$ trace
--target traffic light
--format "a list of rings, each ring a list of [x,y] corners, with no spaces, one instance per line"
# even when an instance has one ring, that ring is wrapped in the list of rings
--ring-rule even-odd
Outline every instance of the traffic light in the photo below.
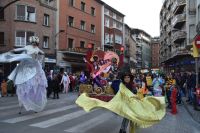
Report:
[[[124,47],[121,47],[120,49],[120,53],[123,54],[124,54]]]
[[[192,53],[191,53],[194,58],[197,57],[199,57],[199,52],[197,47],[193,41],[192,45],[193,47],[191,49]]]

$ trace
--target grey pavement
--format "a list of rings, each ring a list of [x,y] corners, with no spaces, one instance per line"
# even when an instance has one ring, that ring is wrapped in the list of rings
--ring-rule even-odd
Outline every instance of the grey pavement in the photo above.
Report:
[[[75,104],[76,99],[78,94],[76,93],[70,93],[68,94],[61,94],[59,99],[49,99],[46,107],[44,111],[37,113],[30,111],[23,111],[21,115],[18,114],[19,109],[17,99],[17,97],[8,97],[0,98],[0,133],[25,133],[23,132],[32,133],[92,133],[118,133],[122,120],[122,118],[109,111],[101,109],[97,109],[91,112],[87,113]],[[162,121],[156,125],[148,128],[142,129],[138,129],[136,133],[199,133],[200,129],[200,124],[193,120],[189,114],[183,106],[178,106],[178,114],[174,115],[170,114],[168,110],[166,115]]]
[[[191,105],[191,104],[186,102],[186,98],[182,100],[184,101],[183,102],[186,109],[191,116],[196,122],[200,123],[200,111],[198,111],[194,110],[193,105]],[[200,106],[197,107],[200,109]]]

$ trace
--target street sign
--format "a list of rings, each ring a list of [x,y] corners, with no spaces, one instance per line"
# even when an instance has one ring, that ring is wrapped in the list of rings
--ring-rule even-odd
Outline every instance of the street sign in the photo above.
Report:
[[[198,49],[200,49],[200,35],[198,35],[195,39],[195,44]]]

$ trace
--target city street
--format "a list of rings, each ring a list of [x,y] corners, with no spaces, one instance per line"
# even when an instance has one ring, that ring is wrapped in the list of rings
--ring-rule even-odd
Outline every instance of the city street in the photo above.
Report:
[[[27,112],[23,110],[21,115],[18,114],[19,109],[17,99],[17,97],[6,97],[0,98],[0,133],[12,133],[10,132],[19,133],[27,132],[30,133],[90,133],[118,133],[122,119],[122,118],[108,111],[100,109],[95,110],[89,113],[86,113],[74,103],[77,97],[77,93],[69,93],[68,95],[62,94],[60,95],[60,99],[49,99],[48,104],[44,111],[38,113],[30,112],[32,111]],[[199,133],[200,128],[200,124],[195,122],[190,116],[183,106],[179,106],[178,109],[179,113],[176,115],[171,115],[168,110],[166,117],[158,124],[152,127],[145,129],[138,129],[137,133],[193,133]]]

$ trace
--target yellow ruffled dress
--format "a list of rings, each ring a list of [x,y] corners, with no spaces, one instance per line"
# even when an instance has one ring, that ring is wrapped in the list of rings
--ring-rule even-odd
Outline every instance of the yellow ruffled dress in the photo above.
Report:
[[[121,116],[130,120],[131,121],[130,126],[130,133],[135,133],[135,131],[136,127],[143,128],[145,128],[153,125],[159,122],[165,115],[166,110],[165,109],[165,102],[164,97],[153,97],[151,96],[141,99],[136,95],[135,95],[121,83],[120,88],[118,92],[112,100],[108,102],[106,102],[93,98],[88,97],[86,93],[84,93],[77,98],[76,103],[77,104],[81,107],[87,112],[99,107],[108,109],[109,110]]]

